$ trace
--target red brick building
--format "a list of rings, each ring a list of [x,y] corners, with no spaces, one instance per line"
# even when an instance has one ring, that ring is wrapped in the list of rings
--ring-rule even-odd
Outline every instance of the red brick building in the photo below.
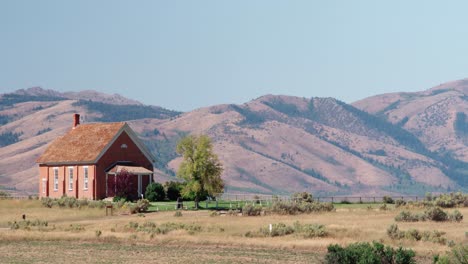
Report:
[[[115,177],[124,169],[131,174],[131,183],[133,195],[140,197],[145,191],[148,184],[153,181],[153,165],[155,159],[138,138],[134,131],[125,122],[111,123],[101,123],[79,124],[79,116],[75,113],[73,127],[68,133],[52,142],[42,155],[36,161],[39,165],[39,197],[47,197],[58,198],[64,195],[77,198],[100,199],[114,196]]]

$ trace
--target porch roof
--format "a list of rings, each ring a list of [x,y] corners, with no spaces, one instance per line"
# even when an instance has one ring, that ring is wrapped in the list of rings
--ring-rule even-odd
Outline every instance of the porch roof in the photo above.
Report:
[[[113,175],[120,173],[123,171],[126,171],[131,174],[136,175],[149,175],[153,174],[153,171],[151,171],[143,167],[137,166],[131,166],[117,165],[113,167],[108,171],[107,172],[108,174]]]

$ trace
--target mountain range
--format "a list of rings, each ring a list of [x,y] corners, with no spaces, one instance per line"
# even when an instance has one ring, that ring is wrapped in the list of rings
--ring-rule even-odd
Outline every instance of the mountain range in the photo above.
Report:
[[[118,95],[109,95],[91,91],[61,93],[36,87],[0,95],[0,186],[12,192],[37,193],[37,177],[38,169],[35,160],[52,140],[71,129],[73,112],[82,115],[82,122],[106,122],[127,121],[157,158],[155,175],[156,181],[176,180],[175,174],[181,159],[175,152],[175,147],[179,139],[188,134],[207,134],[212,138],[215,150],[224,166],[223,178],[226,183],[226,193],[286,194],[301,191],[324,195],[377,194],[422,194],[426,192],[444,192],[468,188],[468,122],[466,118],[468,94],[468,79],[443,84],[422,92],[384,94],[367,98],[349,105],[333,98],[305,98],[281,95],[266,95],[240,105],[232,104],[210,106],[183,113],[141,103]]]

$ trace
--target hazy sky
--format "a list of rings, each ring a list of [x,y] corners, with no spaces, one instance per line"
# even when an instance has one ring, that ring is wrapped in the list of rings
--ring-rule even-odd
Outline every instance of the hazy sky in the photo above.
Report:
[[[374,1],[329,0],[317,1],[262,1],[256,0],[234,1],[178,1],[174,0],[158,1],[93,1],[0,0],[0,93],[36,86],[63,91],[95,90],[108,93],[117,93],[146,103],[184,111],[204,106],[225,103],[242,103],[265,94],[284,94],[305,97],[335,97],[348,103],[373,95],[387,92],[424,90],[444,82],[468,77],[468,1]]]

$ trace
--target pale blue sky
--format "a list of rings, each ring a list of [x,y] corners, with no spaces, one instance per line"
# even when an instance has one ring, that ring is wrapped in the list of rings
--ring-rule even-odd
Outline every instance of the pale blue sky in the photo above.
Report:
[[[305,97],[335,97],[348,103],[373,95],[387,92],[424,90],[444,82],[468,77],[468,1],[353,1],[349,0],[297,1],[260,1],[256,0],[234,1],[155,1],[46,1],[0,0],[0,93],[36,86],[63,91],[75,91],[91,89],[108,93],[117,93],[146,103],[184,111],[204,106],[225,103],[242,103],[265,94],[284,94]]]

